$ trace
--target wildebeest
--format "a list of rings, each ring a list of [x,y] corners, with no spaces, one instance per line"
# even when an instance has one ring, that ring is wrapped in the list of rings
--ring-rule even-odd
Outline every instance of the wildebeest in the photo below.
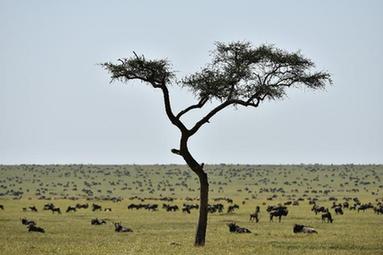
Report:
[[[326,208],[323,206],[319,206],[315,204],[314,204],[311,210],[315,212],[316,216],[318,213],[319,212],[326,212]]]
[[[229,231],[232,233],[250,233],[252,232],[248,229],[243,227],[239,227],[237,224],[233,223],[230,223],[226,225],[229,227]]]
[[[0,209],[3,210],[4,210],[4,206],[2,205],[0,205]]]
[[[254,221],[255,220],[257,224],[259,221],[259,216],[260,208],[261,207],[257,206],[255,212],[251,214],[250,215],[250,221]]]
[[[339,207],[335,207],[335,209],[334,209],[337,216],[339,214],[343,215],[343,211],[341,207],[337,206]]]
[[[227,213],[231,213],[234,212],[235,209],[239,209],[239,205],[235,204],[230,206],[229,205],[227,212]]]
[[[80,203],[76,204],[76,208],[79,209],[87,209],[89,207],[88,203],[84,204],[78,204]]]
[[[97,218],[95,219],[91,219],[91,225],[99,225],[106,224],[106,221],[102,219],[101,220]]]
[[[92,211],[94,211],[98,210],[102,211],[102,206],[97,204],[94,204],[93,202],[92,207]]]
[[[293,232],[296,233],[318,233],[315,229],[311,227],[298,224],[295,224],[293,228]]]
[[[177,205],[173,205],[163,204],[163,208],[165,208],[167,212],[175,212],[179,210],[179,207]]]
[[[333,223],[333,219],[331,214],[328,209],[327,209],[326,213],[322,214],[321,216],[322,222],[324,222]]]
[[[67,213],[72,211],[75,212],[78,210],[76,208],[78,207],[68,206],[68,207],[66,211]]]
[[[111,212],[113,210],[110,208],[104,208],[105,213],[106,211]]]
[[[133,230],[129,228],[122,226],[121,223],[114,223],[115,228],[115,232],[133,232]]]
[[[274,207],[273,209],[269,211],[270,217],[270,221],[273,221],[273,217],[278,217],[280,223],[281,221],[282,216],[287,216],[288,214],[288,212],[287,207],[283,206],[278,206],[280,207]]]
[[[29,207],[30,211],[34,212],[38,212],[37,208],[34,206],[29,206],[28,209]]]
[[[26,219],[27,218],[22,218],[21,221],[23,225],[36,225],[35,221]]]
[[[60,214],[61,214],[61,212],[60,208],[55,208],[57,207],[49,209],[53,212],[52,213],[56,212]]]
[[[361,211],[365,212],[365,210],[372,208],[373,208],[373,205],[369,203],[370,204],[363,204],[359,206],[357,210],[358,212]]]
[[[27,224],[28,231],[31,232],[36,232],[45,233],[45,230],[43,228],[39,227],[34,224],[29,224],[28,226]]]

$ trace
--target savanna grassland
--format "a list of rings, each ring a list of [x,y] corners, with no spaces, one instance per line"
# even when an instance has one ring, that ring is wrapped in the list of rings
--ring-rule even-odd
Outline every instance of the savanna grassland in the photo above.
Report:
[[[333,203],[343,203],[347,200],[352,207],[357,199],[362,204],[370,203],[375,207],[383,198],[383,165],[207,165],[210,184],[210,204],[223,203],[225,212],[209,214],[206,247],[196,249],[193,245],[198,210],[192,209],[190,215],[181,211],[169,212],[162,208],[163,203],[177,205],[182,208],[183,204],[198,204],[198,180],[186,166],[174,165],[32,165],[4,166],[0,167],[0,204],[5,208],[0,213],[0,254],[8,255],[25,254],[90,254],[94,255],[121,254],[297,254],[383,254],[383,215],[375,213],[372,208],[363,211],[344,209],[344,215],[336,215],[331,207]],[[287,205],[289,213],[280,224],[276,219],[271,223],[266,209],[268,205],[284,204],[289,201],[299,205]],[[330,209],[334,219],[334,223],[322,223],[320,212],[317,216],[311,209],[310,200]],[[36,221],[37,225],[44,228],[46,233],[28,232],[26,226],[21,224],[20,219],[24,217]],[[319,234],[294,234],[292,228],[295,223],[313,226]],[[238,234],[230,233],[226,224],[232,221],[251,230],[251,234]],[[126,208],[132,203],[137,204],[142,203],[159,204],[159,209],[153,212],[143,209],[138,210]],[[133,233],[115,233],[112,222],[116,222],[133,229]],[[258,205],[261,209],[259,223],[249,222],[249,216]],[[73,206],[78,203],[91,205],[88,209],[79,209],[75,212],[65,212],[68,206]],[[229,202],[217,198],[230,198],[240,208],[232,213],[227,213]],[[48,203],[52,203],[61,209],[61,215],[42,208]],[[90,210],[93,202],[105,208],[112,208],[111,212]],[[107,224],[97,226],[89,224],[93,218],[105,219]],[[22,211],[30,206],[36,206],[39,212]]]

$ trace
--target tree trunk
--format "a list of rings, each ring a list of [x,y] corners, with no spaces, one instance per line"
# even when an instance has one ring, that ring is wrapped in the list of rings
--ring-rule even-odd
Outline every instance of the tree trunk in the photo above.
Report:
[[[205,244],[205,239],[207,226],[208,212],[208,195],[209,187],[207,174],[204,172],[199,176],[200,186],[200,199],[199,218],[197,228],[197,230],[195,240],[195,246],[204,246]]]
[[[209,187],[207,174],[203,171],[203,164],[201,165],[197,162],[189,152],[187,143],[190,136],[183,133],[181,137],[180,148],[179,152],[182,156],[187,164],[194,173],[196,173],[199,178],[200,186],[200,197],[199,216],[196,234],[195,241],[195,246],[204,246],[205,244],[206,231],[207,227],[208,211],[208,195]]]

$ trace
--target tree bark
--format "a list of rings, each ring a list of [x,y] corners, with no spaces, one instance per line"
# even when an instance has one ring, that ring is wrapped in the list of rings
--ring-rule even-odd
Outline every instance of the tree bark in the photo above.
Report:
[[[180,149],[180,153],[184,159],[187,164],[194,173],[196,173],[199,178],[200,186],[200,197],[199,216],[196,233],[195,240],[195,246],[204,246],[205,244],[206,233],[208,216],[208,193],[209,189],[208,178],[206,173],[203,169],[203,165],[200,165],[193,157],[190,153],[188,149],[188,145],[187,143],[190,136],[187,134],[183,133],[181,137]]]
[[[207,174],[204,172],[199,176],[200,186],[200,201],[199,216],[196,234],[195,241],[195,246],[204,246],[205,244],[206,231],[207,227],[208,211],[208,195],[209,187]]]

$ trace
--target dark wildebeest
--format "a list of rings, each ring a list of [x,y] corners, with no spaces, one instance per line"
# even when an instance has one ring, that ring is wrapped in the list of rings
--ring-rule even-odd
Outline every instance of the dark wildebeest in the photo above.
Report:
[[[22,224],[25,225],[36,225],[35,221],[26,219],[27,218],[22,218],[24,219],[21,219]]]
[[[295,224],[293,228],[293,232],[296,233],[317,233],[317,232],[314,228],[307,226],[296,224]]]
[[[370,208],[373,208],[372,204],[363,204],[359,206],[357,210],[359,214],[359,210],[360,211],[366,212],[364,211]]]
[[[89,207],[88,203],[84,204],[78,204],[80,203],[76,204],[76,208],[79,209],[87,209]]]
[[[77,211],[76,207],[68,206],[67,210],[66,211],[67,213],[72,211],[75,212]]]
[[[0,205],[0,209],[3,210],[4,210],[4,206],[2,205]]]
[[[319,206],[315,204],[314,204],[311,210],[315,212],[316,216],[318,213],[319,212],[326,212],[326,208],[323,206]]]
[[[322,214],[321,218],[322,220],[322,222],[326,222],[327,220],[327,223],[333,223],[333,219],[331,214],[328,209],[327,209],[326,213]]]
[[[94,211],[98,210],[102,211],[102,206],[101,206],[97,204],[94,204],[93,202],[92,207],[92,211]]]
[[[104,220],[99,220],[97,217],[96,219],[92,219],[91,221],[91,225],[99,225],[106,224],[106,221]]]
[[[28,231],[31,232],[36,232],[45,233],[45,230],[44,229],[33,224],[29,224],[28,226],[27,224]]]
[[[179,210],[179,207],[176,205],[166,205],[165,203],[164,207],[165,207],[167,212],[175,212]]]
[[[229,227],[229,231],[232,233],[250,233],[252,232],[248,229],[243,227],[240,227],[234,223],[230,223],[226,225]]]
[[[227,213],[231,213],[234,212],[235,209],[239,209],[239,205],[235,204],[230,206],[229,205],[227,212]]]
[[[133,230],[129,228],[122,226],[121,223],[114,223],[115,228],[115,232],[133,232]]]
[[[52,213],[56,212],[60,214],[61,214],[61,212],[60,208],[51,208],[50,211],[51,209]]]
[[[34,206],[29,206],[28,208],[33,212],[38,212],[37,208]]]
[[[273,221],[273,217],[278,217],[279,221],[280,223],[281,221],[282,216],[286,216],[288,215],[288,211],[286,207],[282,206],[275,208],[269,212],[270,216],[270,221]]]
[[[252,214],[250,214],[250,221],[254,221],[255,220],[257,224],[259,221],[259,216],[260,208],[261,207],[257,206],[255,212]]]
[[[343,215],[343,211],[341,207],[335,207],[335,210],[334,208],[336,215],[340,214]]]

